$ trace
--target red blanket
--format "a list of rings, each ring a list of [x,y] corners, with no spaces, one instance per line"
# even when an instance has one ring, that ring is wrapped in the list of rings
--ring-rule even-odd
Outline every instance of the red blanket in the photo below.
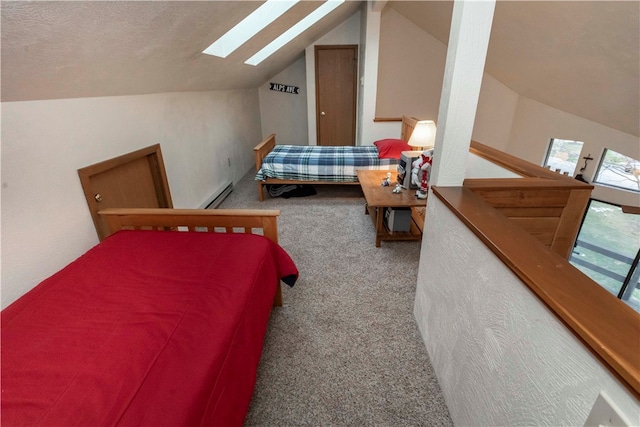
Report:
[[[122,231],[108,238],[62,270],[41,283],[2,312],[1,338],[2,378],[1,414],[3,426],[23,425],[64,426],[141,425],[157,426],[202,425],[242,425],[251,398],[268,319],[278,281],[285,277],[295,280],[299,271],[283,249],[264,237],[245,234],[234,234]]]

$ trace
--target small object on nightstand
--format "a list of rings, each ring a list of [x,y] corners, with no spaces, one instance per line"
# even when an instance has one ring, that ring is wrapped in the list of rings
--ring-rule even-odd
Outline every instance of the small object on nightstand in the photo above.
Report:
[[[416,193],[416,197],[419,199],[427,199],[428,195],[428,192],[421,190],[417,190]]]
[[[383,180],[382,185],[383,186],[388,186],[390,185],[391,173],[387,173],[386,178]]]
[[[401,192],[402,190],[402,186],[399,184],[397,184],[395,188],[391,192],[396,194]]]

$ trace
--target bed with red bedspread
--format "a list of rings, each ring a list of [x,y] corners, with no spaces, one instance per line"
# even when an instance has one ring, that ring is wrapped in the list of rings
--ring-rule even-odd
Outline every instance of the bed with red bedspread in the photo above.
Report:
[[[3,426],[24,425],[63,426],[142,425],[154,426],[209,425],[231,426],[242,424],[250,403],[268,320],[280,280],[292,286],[299,274],[294,262],[277,243],[260,235],[193,232],[137,231],[122,230],[112,235],[66,267],[47,279],[2,311],[2,414]]]

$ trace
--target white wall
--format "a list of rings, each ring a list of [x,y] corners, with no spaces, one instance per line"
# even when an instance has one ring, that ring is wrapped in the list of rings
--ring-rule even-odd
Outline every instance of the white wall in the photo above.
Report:
[[[277,144],[298,145],[308,145],[307,108],[307,90],[305,58],[301,57],[286,69],[262,85],[259,89],[261,122],[263,139],[274,132],[276,135]],[[270,90],[270,82],[299,87],[299,94],[292,94]]]
[[[379,74],[376,113],[377,117],[398,117],[404,115],[437,121],[444,74],[447,46],[392,9],[388,8],[383,11],[380,32]],[[485,72],[479,97],[475,124],[471,139],[504,151],[508,145],[511,128],[519,97],[516,93]]]
[[[465,178],[522,178],[522,176],[515,173],[483,158],[471,153],[469,153],[466,160]]]
[[[1,298],[3,307],[83,253],[98,241],[77,173],[77,169],[160,142],[175,207],[197,208],[227,180],[238,181],[254,164],[252,148],[261,138],[257,89],[200,93],[172,93],[151,95],[2,103],[2,236],[2,269]],[[231,158],[232,168],[227,165],[227,158]]]
[[[518,102],[520,98],[517,93],[507,87],[487,73],[484,73],[476,113],[472,139],[500,150],[507,152],[510,138],[511,128],[517,108]]]
[[[376,112],[377,117],[390,117],[413,116],[424,119],[437,121],[444,74],[447,46],[408,20],[393,9],[388,7],[383,10],[380,25],[380,36]]]
[[[640,160],[640,142],[639,138],[565,112],[520,96],[515,114],[507,151],[511,154],[539,165],[543,163],[549,142],[553,138],[576,140],[584,142],[581,157],[591,154],[594,160],[590,161],[584,175],[589,182],[593,180],[597,166],[605,148],[609,148],[620,153]],[[624,205],[640,206],[640,194],[627,191],[614,189],[597,185],[591,197],[612,203]],[[578,169],[584,165],[582,159],[578,165]]]
[[[591,183],[603,149],[608,148],[640,160],[640,142],[638,138],[548,106],[521,96],[485,72],[480,93],[472,139],[539,165],[543,162],[551,138],[559,138],[584,141],[583,155],[590,154],[595,159],[589,163],[584,175]],[[434,92],[434,82],[442,86],[446,46],[392,9],[384,9],[380,29],[379,76],[376,115],[383,117],[392,117],[404,114],[424,118],[437,114],[441,92]],[[640,196],[636,193],[596,185],[592,195],[597,199],[623,205],[640,206]]]
[[[600,391],[605,391],[634,425],[640,425],[640,405],[594,356],[464,224],[432,193],[428,203],[419,270],[414,313],[454,424],[472,426],[555,425],[583,426]]]
[[[376,112],[379,96],[378,92],[379,82],[382,78],[379,74],[379,65],[382,19],[382,12],[378,9],[381,7],[373,2],[367,2],[367,8],[363,12],[363,25],[364,23],[363,34],[366,40],[365,45],[365,51],[363,63],[365,68],[362,72],[360,85],[361,93],[359,101],[361,105],[359,116],[359,127],[361,131],[358,142],[359,145],[371,145],[378,140],[388,138],[399,138],[401,134],[401,124],[397,122],[373,122],[378,117]]]

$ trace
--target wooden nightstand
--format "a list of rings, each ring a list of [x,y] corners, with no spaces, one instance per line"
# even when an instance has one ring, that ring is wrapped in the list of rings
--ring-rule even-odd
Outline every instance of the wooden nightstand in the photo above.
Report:
[[[402,189],[400,193],[392,193],[395,187],[397,175],[396,171],[380,170],[358,170],[357,175],[366,200],[366,211],[371,217],[376,227],[376,247],[380,247],[381,241],[402,240],[420,240],[422,235],[422,228],[424,221],[424,210],[422,210],[422,219],[420,222],[420,212],[415,210],[426,206],[426,200],[416,198],[414,190]],[[384,217],[386,208],[410,208],[412,211],[409,231],[405,232],[390,231],[385,224]],[[381,185],[388,172],[391,172],[391,186],[385,186]]]

